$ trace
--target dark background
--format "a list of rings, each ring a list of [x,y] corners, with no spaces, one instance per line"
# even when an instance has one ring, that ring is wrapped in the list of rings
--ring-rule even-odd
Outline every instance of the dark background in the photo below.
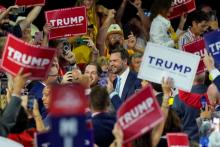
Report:
[[[40,15],[34,23],[35,24],[40,28],[42,28],[43,24],[45,23],[44,12],[45,11],[48,10],[56,9],[60,8],[71,7],[75,5],[76,0],[46,0],[46,4],[43,9],[43,10]],[[217,10],[217,15],[219,16],[219,11],[220,13],[218,6],[220,6],[220,0],[196,0],[196,3],[197,7],[202,4],[206,4],[211,6],[213,9]],[[99,3],[110,9],[115,8],[113,9],[118,9],[122,0],[99,0],[98,3]],[[125,13],[123,20],[124,21],[126,22],[127,19],[136,14],[136,10],[130,5],[131,6],[127,6],[127,10]],[[0,5],[7,7],[15,4],[15,0],[0,0]],[[142,0],[142,7],[147,9],[149,10],[153,0]],[[30,9],[26,11],[28,12]],[[130,13],[126,13],[127,12],[129,12]]]

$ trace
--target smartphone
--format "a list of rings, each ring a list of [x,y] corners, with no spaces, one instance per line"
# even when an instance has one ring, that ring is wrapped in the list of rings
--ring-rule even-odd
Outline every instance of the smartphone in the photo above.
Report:
[[[200,100],[202,107],[202,109],[201,107],[202,111],[206,111],[205,110],[207,104],[206,97],[204,96],[202,96]]]
[[[40,43],[43,39],[43,33],[41,32],[36,32],[35,35],[34,40],[35,38],[35,42]]]
[[[63,43],[63,54],[64,56],[68,54],[71,50],[71,44],[66,40],[64,40]]]
[[[151,14],[151,12],[146,9],[143,9],[144,15],[145,16],[149,17]]]
[[[28,98],[27,107],[28,110],[33,110],[34,101],[35,97],[33,94],[28,94]]]
[[[102,74],[101,72],[100,78],[98,84],[102,87],[106,87],[108,83],[108,73],[107,72],[103,72]]]
[[[13,9],[12,10],[13,15],[14,14],[18,14],[26,12],[25,11],[25,7],[21,7]]]
[[[0,86],[1,84],[0,88],[1,92],[0,90],[1,94],[2,95],[6,95],[7,93],[6,88],[7,90],[8,84],[8,79],[6,78],[1,78],[0,81]]]

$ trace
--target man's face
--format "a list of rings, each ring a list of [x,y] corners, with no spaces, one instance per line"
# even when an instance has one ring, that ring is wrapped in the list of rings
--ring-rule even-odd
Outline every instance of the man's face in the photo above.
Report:
[[[125,69],[127,65],[127,60],[122,60],[121,55],[121,53],[117,52],[116,53],[112,53],[110,56],[110,66],[112,73],[116,74],[120,74],[123,73],[123,72]]]
[[[209,25],[210,24],[206,21],[203,21],[199,23],[195,22],[193,22],[193,26],[192,27],[194,28],[195,32],[193,32],[197,35],[201,35],[208,29]]]
[[[85,76],[86,74],[89,78],[90,82],[90,86],[93,86],[97,84],[99,78],[97,70],[97,67],[94,65],[87,65],[85,69]]]
[[[137,72],[139,71],[140,66],[142,59],[140,58],[132,58],[131,63],[131,65],[134,71]]]
[[[109,44],[112,45],[113,45],[118,42],[120,45],[123,45],[124,37],[120,34],[111,34],[108,36]]]

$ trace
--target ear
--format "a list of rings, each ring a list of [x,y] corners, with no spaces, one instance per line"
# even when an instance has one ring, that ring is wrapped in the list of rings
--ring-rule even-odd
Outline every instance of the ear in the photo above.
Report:
[[[124,59],[123,62],[125,65],[128,65],[128,59]]]

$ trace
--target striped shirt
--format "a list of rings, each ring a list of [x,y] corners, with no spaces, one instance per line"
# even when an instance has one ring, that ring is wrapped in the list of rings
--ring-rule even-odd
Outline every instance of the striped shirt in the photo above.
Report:
[[[182,50],[182,48],[184,45],[194,41],[200,38],[201,37],[196,37],[195,34],[192,33],[190,28],[186,31],[188,32],[186,32],[181,36],[180,37],[178,43],[179,49]]]

